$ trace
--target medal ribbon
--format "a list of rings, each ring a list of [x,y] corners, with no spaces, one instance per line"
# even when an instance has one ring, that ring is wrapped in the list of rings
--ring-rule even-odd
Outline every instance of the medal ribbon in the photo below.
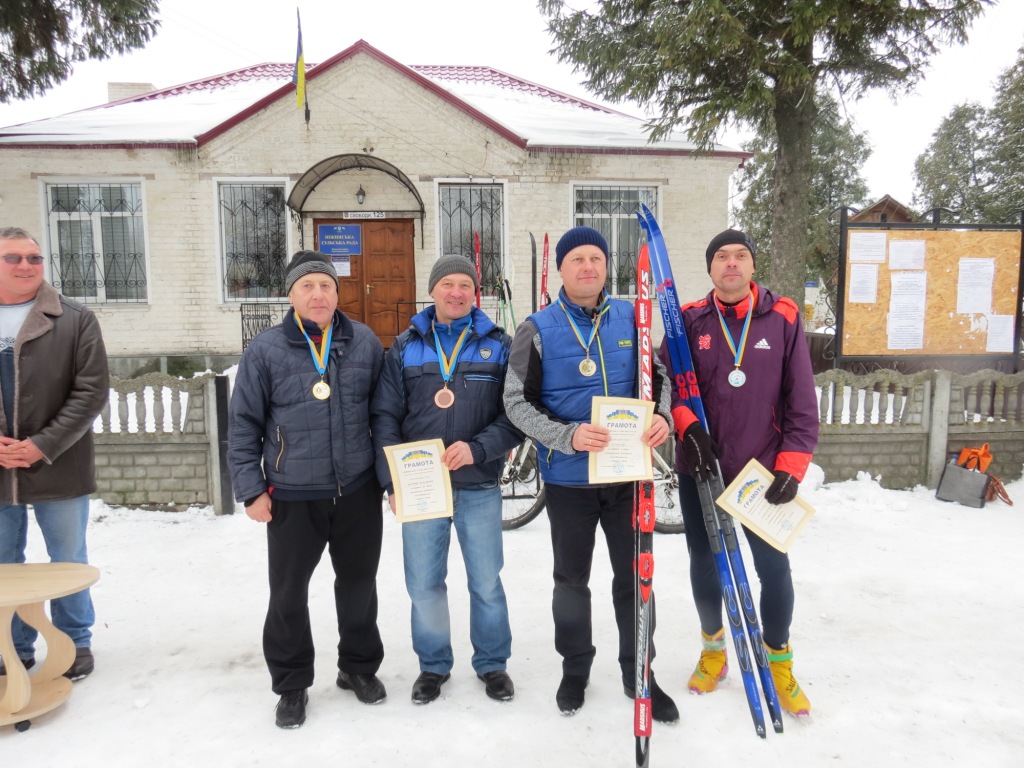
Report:
[[[590,356],[590,347],[598,333],[599,327],[604,314],[611,308],[606,299],[603,307],[598,313],[597,321],[593,326],[588,340],[584,343],[582,333],[569,312],[559,298],[557,302],[562,309],[569,321],[573,331],[579,343],[585,352],[587,358]]]
[[[435,345],[441,368],[441,373],[446,389],[454,372],[459,354],[471,328],[472,324],[467,325],[463,330],[454,347],[450,358],[446,357],[442,348],[434,323],[432,321],[431,326],[434,335]]]
[[[738,348],[728,328],[718,304],[717,296],[713,302],[730,351],[734,353],[734,365],[737,370],[740,368],[745,351],[749,328],[755,305],[755,298],[753,294],[750,295],[750,307],[747,313]]]
[[[310,348],[312,357],[317,371],[322,378],[325,374],[327,366],[327,352],[331,342],[333,331],[333,321],[328,326],[321,338],[321,344],[319,349],[310,337],[303,325],[298,313],[293,313],[294,318],[296,323],[306,340]]]

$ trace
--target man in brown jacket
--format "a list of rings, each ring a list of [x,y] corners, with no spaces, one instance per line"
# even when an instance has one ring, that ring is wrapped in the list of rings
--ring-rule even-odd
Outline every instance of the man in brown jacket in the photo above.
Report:
[[[107,359],[99,325],[94,315],[83,306],[61,295],[44,280],[45,261],[37,241],[22,228],[0,228],[0,417],[0,563],[24,563],[28,522],[27,506],[31,504],[52,562],[87,562],[86,532],[90,494],[96,491],[92,426],[107,400],[109,388]],[[70,636],[76,647],[76,659],[65,675],[74,681],[86,676],[95,668],[90,645],[95,614],[89,590],[51,601],[53,625]],[[27,668],[35,664],[34,647],[37,632],[14,616],[13,629],[15,649]],[[7,671],[0,661],[0,675]]]

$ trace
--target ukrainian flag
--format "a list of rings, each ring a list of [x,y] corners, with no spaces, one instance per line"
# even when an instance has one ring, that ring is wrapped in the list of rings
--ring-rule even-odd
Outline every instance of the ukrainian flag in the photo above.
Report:
[[[298,7],[297,9],[298,37],[295,67],[294,68],[292,82],[296,84],[296,90],[297,106],[302,109],[305,99],[305,68],[301,28],[301,20]]]

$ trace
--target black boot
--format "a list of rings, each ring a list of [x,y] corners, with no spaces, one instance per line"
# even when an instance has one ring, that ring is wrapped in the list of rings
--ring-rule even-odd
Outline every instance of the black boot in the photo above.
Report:
[[[276,711],[276,725],[281,728],[292,729],[300,727],[306,719],[306,705],[308,701],[307,688],[298,690],[288,691],[281,695]]]
[[[387,695],[384,685],[376,675],[350,674],[343,671],[339,671],[336,682],[339,687],[345,690],[352,690],[360,702],[367,704],[377,704],[383,702]]]
[[[677,706],[672,698],[659,687],[652,672],[649,680],[651,699],[651,716],[656,721],[667,724],[673,724],[678,722],[680,718]],[[625,695],[630,698],[635,698],[635,688],[631,681],[623,680]]]
[[[556,702],[561,713],[566,716],[572,716],[581,709],[584,703],[585,690],[589,682],[589,676],[564,674],[556,694]]]
[[[415,704],[426,704],[431,702],[438,698],[440,694],[442,684],[450,679],[450,674],[446,674],[442,675],[429,672],[421,672],[414,684],[412,691],[412,699]]]

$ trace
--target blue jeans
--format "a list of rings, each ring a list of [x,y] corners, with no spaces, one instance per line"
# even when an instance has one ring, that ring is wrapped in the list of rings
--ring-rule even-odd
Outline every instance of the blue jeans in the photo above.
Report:
[[[419,658],[421,671],[443,675],[449,673],[454,664],[446,581],[448,556],[453,522],[457,534],[466,570],[470,600],[470,637],[473,648],[472,666],[478,675],[505,668],[511,652],[511,635],[506,598],[500,578],[503,561],[500,490],[496,483],[493,487],[453,488],[454,517],[409,522],[402,525],[405,578],[407,590],[412,602],[411,617],[413,648]]]
[[[42,532],[51,562],[87,563],[86,529],[89,515],[89,495],[63,500],[33,503],[36,520]],[[86,589],[75,594],[52,600],[50,610],[53,624],[68,635],[77,647],[90,647],[92,634],[91,628],[96,618],[90,592]],[[0,564],[25,563],[28,523],[27,504],[0,504]],[[16,614],[11,627],[16,651],[22,659],[34,658],[34,644],[38,633],[35,629],[24,624]]]

